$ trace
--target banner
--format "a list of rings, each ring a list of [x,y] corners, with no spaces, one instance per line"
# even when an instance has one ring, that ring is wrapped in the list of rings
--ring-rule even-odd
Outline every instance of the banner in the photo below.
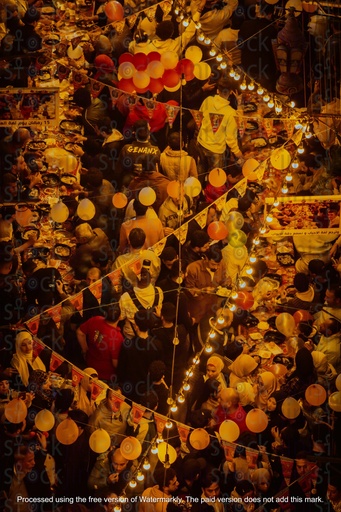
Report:
[[[52,372],[53,372],[64,362],[64,358],[63,358],[55,353],[56,352],[52,352],[50,363],[50,368],[48,369]]]

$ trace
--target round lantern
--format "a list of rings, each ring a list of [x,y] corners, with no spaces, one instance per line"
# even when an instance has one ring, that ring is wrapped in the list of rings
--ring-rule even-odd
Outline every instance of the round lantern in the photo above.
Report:
[[[89,439],[89,445],[92,450],[96,453],[103,453],[107,451],[110,447],[111,443],[111,440],[109,435],[106,430],[99,428],[101,429],[98,429],[92,433]]]
[[[147,54],[148,63],[152,62],[153,61],[160,61],[161,57],[161,54],[159,52],[153,51]]]
[[[294,320],[296,325],[301,322],[306,322],[313,319],[312,315],[307,311],[305,310],[297,310],[293,315]]]
[[[164,89],[169,92],[174,92],[180,89],[181,85],[181,80],[179,80],[179,83],[174,87],[170,87],[164,86]]]
[[[337,390],[340,391],[341,391],[341,374],[339,374],[336,379],[335,384]]]
[[[289,1],[285,4],[285,8],[287,13],[290,11],[290,7],[293,7],[294,9],[294,13],[295,17],[297,17],[301,14],[302,10],[302,4],[301,0],[287,0]]]
[[[326,400],[327,398],[327,394],[325,388],[322,386],[318,384],[312,384],[306,389],[305,393],[305,397],[308,403],[314,406],[319,406],[323,404]]]
[[[47,431],[51,430],[54,426],[55,422],[55,417],[49,410],[45,409],[40,411],[39,411],[35,417],[35,425],[39,431]]]
[[[288,337],[292,336],[293,333],[296,327],[295,321],[292,315],[288,313],[282,313],[277,316],[275,324],[278,331]]]
[[[161,442],[158,446],[158,457],[160,461],[164,464],[173,464],[177,458],[177,453],[174,447],[169,444],[165,442]]]
[[[163,65],[165,70],[174,70],[176,67],[179,60],[178,55],[176,52],[172,51],[167,51],[162,54],[160,60]]]
[[[176,70],[170,69],[166,69],[162,77],[162,81],[165,87],[175,87],[178,85],[180,81],[180,77]]]
[[[185,80],[188,81],[192,80],[194,77],[194,72],[193,74],[194,68],[194,63],[189,59],[185,58],[180,60],[177,65],[176,70],[180,75],[180,76],[184,76]]]
[[[238,229],[234,229],[228,236],[228,242],[233,248],[237,248],[245,245],[245,244],[247,240],[247,235],[242,231]]]
[[[182,183],[178,181],[172,180],[174,181],[169,182],[167,186],[167,192],[169,196],[175,199],[180,199],[184,192],[184,188]]]
[[[134,54],[134,58],[133,63],[136,70],[141,71],[146,70],[148,63],[148,58],[146,54],[141,52]]]
[[[242,167],[242,173],[244,177],[251,181],[257,179],[257,175],[256,170],[259,166],[260,165],[258,161],[254,158],[250,158],[245,161]]]
[[[199,180],[194,177],[190,177],[185,180],[184,185],[185,194],[192,198],[197,196],[200,194],[201,190],[201,184]]]
[[[186,50],[185,55],[186,59],[188,59],[194,63],[192,64],[196,64],[200,62],[202,58],[202,50],[197,46],[189,46]]]
[[[303,10],[309,13],[311,13],[315,12],[318,8],[318,4],[314,3],[316,2],[311,2],[305,1],[303,0],[302,5]]]
[[[50,214],[51,214],[51,218],[56,222],[58,223],[62,223],[66,221],[68,219],[69,215],[69,210],[67,206],[62,202],[60,202],[52,206]]]
[[[254,302],[254,298],[251,292],[245,291],[238,291],[238,296],[235,300],[235,304],[240,308],[244,310],[248,310],[253,306]]]
[[[192,447],[197,450],[202,450],[208,447],[210,443],[210,437],[208,433],[205,429],[201,428],[195,428],[191,433],[189,437],[189,441]]]
[[[104,8],[104,11],[107,17],[110,22],[123,20],[124,16],[124,10],[122,5],[118,2],[114,0],[106,4]]]
[[[143,187],[139,193],[138,200],[139,198],[140,203],[146,206],[150,206],[155,202],[156,198],[156,194],[154,190],[150,187]]]
[[[61,443],[65,445],[69,445],[74,443],[77,439],[79,434],[79,430],[77,424],[70,418],[66,418],[57,426],[56,433],[57,440]]]
[[[240,434],[240,430],[239,427],[234,421],[230,420],[224,420],[221,424],[219,428],[219,434],[222,440],[225,441],[229,442],[233,442],[237,440]]]
[[[16,398],[15,398],[5,405],[5,409],[4,413],[7,420],[12,423],[21,423],[26,418],[27,414],[27,407],[25,403],[22,399]]]
[[[339,391],[333,393],[329,396],[328,403],[329,407],[334,411],[337,412],[341,412],[341,392]]]
[[[286,367],[282,364],[273,364],[267,369],[278,379],[286,375],[288,371]]]
[[[289,166],[291,162],[291,156],[289,152],[285,149],[280,148],[273,151],[270,157],[270,161],[272,166],[276,169],[279,170],[283,170],[289,167]]]
[[[211,68],[208,63],[204,62],[200,62],[195,64],[194,68],[193,73],[196,78],[200,80],[206,80],[210,77],[212,72]]]
[[[208,177],[208,180],[211,185],[218,188],[226,184],[226,174],[224,170],[219,168],[214,168],[216,169],[211,170]]]
[[[265,412],[258,408],[256,408],[249,411],[246,417],[246,425],[250,431],[254,433],[258,433],[263,432],[266,428],[268,424],[268,418]]]
[[[126,195],[120,192],[117,193],[112,196],[112,202],[114,207],[119,208],[123,208],[127,205],[128,199]]]
[[[79,218],[86,221],[90,220],[95,216],[96,210],[94,204],[88,199],[86,198],[81,200],[79,204],[76,212]]]
[[[159,93],[164,89],[164,85],[161,78],[156,78],[158,79],[152,78],[150,78],[150,82],[148,88],[148,90],[154,94],[158,94]]]
[[[161,78],[165,70],[164,66],[163,66],[162,62],[158,61],[152,61],[147,65],[147,69],[146,70],[150,77],[155,79],[160,78]]]
[[[133,78],[133,82],[136,88],[141,89],[147,88],[150,82],[150,78],[146,72],[144,71],[138,71],[134,74]]]
[[[228,230],[226,226],[223,222],[219,221],[214,221],[209,224],[207,231],[208,234],[212,240],[222,240],[226,238],[228,234]]]
[[[230,211],[226,220],[226,223],[235,229],[240,229],[243,227],[244,223],[244,218],[242,214],[240,212],[236,211],[232,211],[231,213]],[[233,230],[234,229],[230,230],[233,231]]]
[[[285,417],[289,419],[294,419],[298,417],[301,411],[301,410],[300,406],[297,400],[291,397],[288,397],[283,401],[282,406],[282,412]]]
[[[119,76],[125,79],[129,79],[133,77],[136,70],[134,66],[131,62],[124,62],[118,66],[118,72]]]
[[[133,93],[135,90],[135,86],[132,80],[133,79],[125,79],[123,78],[119,80],[118,84],[118,88],[123,91],[129,93]]]
[[[118,60],[119,64],[119,65],[125,62],[128,62],[133,63],[134,59],[134,55],[130,54],[132,53],[124,52],[126,53],[121,54]]]
[[[121,452],[124,457],[129,460],[133,460],[138,458],[141,455],[142,449],[141,443],[135,437],[129,436],[124,439],[121,444],[120,447]]]

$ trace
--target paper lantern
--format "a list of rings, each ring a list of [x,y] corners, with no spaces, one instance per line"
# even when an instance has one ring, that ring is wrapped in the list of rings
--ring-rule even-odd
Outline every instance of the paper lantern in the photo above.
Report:
[[[16,398],[15,398],[5,405],[5,409],[4,413],[7,420],[12,423],[21,423],[26,418],[27,414],[27,407],[25,403],[22,399]]]
[[[184,188],[182,184],[178,181],[172,181],[168,183],[167,188],[167,192],[169,196],[175,199],[179,199],[182,195],[184,191]]]
[[[231,420],[224,420],[221,424],[219,428],[219,434],[222,440],[225,441],[229,442],[233,442],[237,440],[240,434],[240,430],[238,424]]]
[[[132,79],[125,79],[123,78],[119,80],[118,84],[118,88],[123,91],[129,93],[133,93],[135,90],[136,89],[134,84],[133,83]]]
[[[179,60],[178,55],[176,52],[172,51],[169,51],[165,52],[161,55],[160,60],[163,65],[165,70],[169,70],[167,69],[173,70],[175,69]]]
[[[192,61],[195,64],[199,63],[201,61],[203,54],[202,55],[202,50],[197,46],[189,46],[186,50],[185,55],[186,59],[188,59]]]
[[[160,61],[161,57],[161,54],[158,52],[154,51],[147,54],[148,63],[152,62],[153,61]]]
[[[170,87],[164,86],[164,89],[169,92],[174,92],[180,89],[181,85],[181,80],[179,80],[179,83],[174,87]]]
[[[268,422],[268,418],[265,412],[260,409],[256,408],[250,410],[247,415],[246,418],[246,425],[250,431],[254,433],[258,433],[262,432],[267,428]]]
[[[134,58],[133,63],[136,70],[142,71],[146,69],[148,64],[148,59],[146,54],[141,52],[134,54]]]
[[[181,59],[178,63],[176,67],[176,70],[179,74],[181,76],[183,75],[186,81],[191,81],[194,77],[194,72],[193,74],[194,68],[194,64],[190,59],[184,58],[186,59]]]
[[[150,78],[148,74],[144,71],[138,71],[134,74],[133,79],[133,83],[137,89],[142,89],[147,88],[150,82]]]
[[[303,10],[309,13],[314,13],[318,8],[318,4],[313,3],[315,2],[311,2],[305,1],[303,0],[302,5]]]
[[[301,322],[306,322],[312,320],[313,320],[313,318],[311,314],[308,311],[304,310],[297,310],[293,315],[294,320],[296,325]]]
[[[123,208],[127,205],[128,199],[126,195],[120,192],[117,193],[112,196],[112,202],[114,207],[119,208],[117,209]]]
[[[268,366],[268,371],[269,371],[278,379],[286,375],[288,371],[286,367],[282,364],[274,364],[269,367]]]
[[[81,200],[78,206],[77,210],[77,214],[79,218],[86,221],[90,220],[95,216],[96,210],[94,204],[88,199],[86,198]]]
[[[153,94],[157,94],[161,92],[164,88],[164,85],[161,78],[153,79],[155,78],[150,78],[150,82],[148,88],[148,90],[152,92]]]
[[[56,437],[58,441],[62,444],[66,445],[70,445],[74,443],[77,439],[79,434],[79,430],[77,425],[71,418],[67,418],[61,422],[57,427],[56,432]]]
[[[155,202],[156,198],[156,194],[154,190],[150,187],[143,187],[139,193],[138,200],[139,198],[140,203],[146,206],[150,206]]]
[[[334,411],[337,412],[341,412],[341,392],[339,391],[333,393],[329,396],[328,403],[329,407]]]
[[[178,85],[180,81],[180,77],[176,70],[170,69],[166,69],[162,77],[162,81],[165,87],[174,87]]]
[[[165,70],[164,66],[163,66],[162,62],[158,61],[151,61],[147,66],[146,70],[150,77],[156,79],[161,78]]]
[[[260,164],[259,163],[256,159],[252,158],[250,158],[245,161],[242,167],[242,173],[244,177],[251,181],[256,180],[257,178],[257,173],[255,172],[258,168]]]
[[[200,194],[201,190],[201,184],[199,180],[194,177],[190,177],[185,180],[184,185],[185,194],[186,194],[191,197],[191,198],[196,197]]]
[[[92,433],[89,439],[89,445],[92,450],[96,453],[103,453],[107,451],[110,447],[111,443],[111,439],[107,431],[101,428],[98,429]]]
[[[219,221],[215,221],[210,223],[208,227],[207,232],[209,236],[212,240],[222,240],[226,238],[228,234],[228,230],[226,226],[223,222]]]
[[[94,63],[95,67],[100,70],[102,71],[106,71],[110,72],[114,70],[115,68],[114,62],[112,60],[108,55],[104,54],[100,54],[95,58]]]
[[[202,450],[208,447],[210,443],[210,437],[208,433],[205,429],[201,428],[195,428],[191,433],[189,437],[189,441],[192,447],[197,450]]]
[[[133,63],[134,59],[134,55],[130,54],[132,53],[124,52],[126,53],[121,54],[118,60],[119,64],[119,65],[125,62],[128,62]]]
[[[323,404],[326,400],[327,398],[327,394],[325,389],[321,385],[317,384],[312,384],[306,389],[305,393],[305,397],[308,403],[314,406],[319,406]]]
[[[335,384],[337,390],[340,391],[341,391],[341,374],[339,374],[336,379]]]
[[[55,422],[55,418],[51,411],[45,409],[40,411],[39,411],[35,417],[35,425],[39,431],[47,431],[51,430],[54,426]]]
[[[120,449],[122,454],[126,459],[131,460],[137,459],[140,455],[142,451],[142,447],[140,441],[134,437],[130,436],[125,438],[122,442],[120,446]]]
[[[226,222],[227,225],[231,225],[231,232],[235,229],[240,229],[243,227],[244,223],[244,218],[242,214],[237,211],[233,211],[229,213],[227,217]]]
[[[298,417],[301,411],[300,406],[297,400],[291,397],[288,397],[283,401],[282,406],[282,412],[285,417],[289,419],[294,419]]]
[[[51,214],[51,218],[56,222],[58,223],[62,223],[66,221],[68,219],[69,215],[69,210],[67,206],[62,202],[60,202],[52,206],[50,214]]]
[[[289,166],[291,162],[291,156],[289,152],[285,149],[280,148],[273,151],[270,157],[270,161],[272,166],[276,169],[279,170],[283,170],[289,167]]]
[[[200,80],[208,80],[208,79],[211,75],[212,71],[210,65],[205,62],[200,62],[195,64],[193,73],[196,78]]]
[[[131,62],[124,62],[118,66],[118,72],[119,76],[125,79],[129,79],[133,77],[136,70],[134,66]]]
[[[110,22],[123,20],[124,16],[124,10],[122,5],[118,2],[114,0],[106,4],[104,8],[104,11],[107,17]]]
[[[287,14],[290,10],[290,6],[294,8],[294,13],[295,17],[297,17],[301,14],[302,10],[302,4],[301,0],[288,0],[286,4],[285,3],[285,7]]]
[[[177,453],[174,447],[169,444],[165,442],[161,442],[158,446],[158,457],[160,461],[164,464],[173,464],[177,458]]]
[[[296,327],[295,321],[292,315],[288,313],[282,313],[277,316],[275,324],[278,331],[288,337],[292,336],[293,333]]]
[[[211,170],[209,174],[208,179],[209,183],[214,187],[220,187],[226,184],[226,174],[224,170],[219,168],[214,168],[216,169]]]
[[[248,310],[253,306],[254,302],[254,298],[251,292],[245,291],[238,291],[238,296],[235,300],[235,304],[240,308],[244,310]]]
[[[237,248],[244,246],[247,240],[247,235],[242,231],[238,229],[234,229],[228,236],[228,242],[232,247]]]

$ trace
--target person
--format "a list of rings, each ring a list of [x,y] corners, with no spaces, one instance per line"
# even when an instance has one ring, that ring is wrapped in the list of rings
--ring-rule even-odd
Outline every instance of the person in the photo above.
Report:
[[[198,178],[197,167],[196,163],[193,157],[189,156],[185,150],[181,148],[181,144],[180,133],[174,132],[168,136],[168,145],[161,154],[160,159],[160,163],[162,171],[171,181],[176,180],[183,182],[189,177],[193,177]]]
[[[129,184],[128,189],[130,194],[136,199],[138,195],[142,188],[146,187],[150,187],[154,189],[156,195],[156,199],[154,203],[153,202],[153,207],[156,213],[157,214],[161,205],[165,200],[168,196],[167,188],[170,182],[170,181],[167,177],[160,173],[156,167],[153,167],[153,162],[148,161],[142,164],[142,168],[140,173],[134,175]]]
[[[316,347],[316,350],[326,355],[329,364],[331,364],[335,369],[337,373],[341,373],[341,361],[340,348],[341,340],[340,342],[341,332],[341,323],[337,319],[333,318],[329,318],[322,323],[319,328],[321,335],[320,339]]]
[[[104,491],[102,490],[114,492],[119,495],[124,487],[126,486],[131,478],[131,473],[129,470],[128,465],[129,461],[123,455],[119,447],[109,450],[109,453],[99,455],[88,479],[88,488],[92,491]]]
[[[304,346],[297,351],[295,358],[295,370],[289,374],[286,375],[286,382],[281,386],[281,390],[290,396],[294,396],[298,399],[303,397],[306,389],[309,385],[316,383],[317,379],[317,375],[312,356],[309,350]]]
[[[97,316],[89,319],[78,328],[77,333],[77,338],[85,360],[88,366],[92,365],[98,373],[99,378],[105,381],[110,382],[114,381],[117,367],[119,354],[123,339],[118,323],[120,319],[121,311],[118,303],[115,302],[106,306],[102,306],[103,316]]]
[[[98,228],[102,228],[109,238],[113,233],[113,228],[110,223],[113,211],[112,198],[115,192],[115,188],[111,182],[104,178],[103,173],[100,169],[90,167],[86,173],[82,175],[82,186],[86,189],[82,191],[82,196],[89,197],[92,202],[95,206],[96,211],[95,216]]]
[[[198,172],[201,180],[203,180],[207,172],[215,168],[226,168],[226,162],[225,154],[227,145],[230,150],[238,159],[243,157],[238,145],[237,134],[236,112],[230,105],[228,98],[231,92],[236,87],[231,81],[231,79],[222,78],[218,81],[217,88],[217,93],[215,96],[206,98],[199,109],[203,114],[202,122],[197,139],[197,149],[199,157]]]
[[[197,511],[210,512],[224,512],[224,506],[223,502],[218,499],[221,497],[221,481],[220,474],[216,472],[214,468],[208,467],[203,474],[200,479],[201,490],[200,503],[195,504],[193,508],[193,512]]]
[[[164,280],[168,275],[171,269],[174,262],[179,258],[177,250],[172,246],[171,245],[165,247],[160,255],[161,265],[160,271],[157,282]]]
[[[218,395],[218,399],[219,405],[216,410],[212,412],[212,418],[211,425],[215,431],[219,431],[219,428],[222,422],[229,419],[235,422],[238,426],[240,430],[240,434],[248,430],[246,424],[246,413],[239,400],[239,396],[237,390],[230,388],[225,388],[220,391]]]
[[[35,370],[41,370],[46,372],[46,368],[39,356],[34,357],[33,346],[33,338],[31,333],[27,331],[21,331],[16,335],[15,344],[15,353],[12,359],[11,364],[17,371],[21,381],[21,386],[27,386],[29,382],[29,375]]]
[[[63,285],[61,275],[58,269],[48,266],[43,259],[39,258],[34,259],[32,258],[23,262],[22,268],[26,276],[26,280],[24,286],[28,304],[28,310],[33,307],[38,306],[39,309],[57,304],[67,297],[63,289]]]
[[[238,6],[238,0],[230,0],[227,2],[220,3],[212,0],[207,0],[203,2],[200,0],[192,0],[190,6],[192,14],[199,13],[200,17],[199,19],[202,30],[207,37],[214,40],[224,28],[227,26],[232,15]]]
[[[169,406],[167,402],[169,395],[169,389],[165,381],[166,367],[164,361],[158,360],[154,360],[150,365],[148,369],[148,373],[147,380],[148,383],[147,392],[154,392],[157,396],[157,407],[156,411],[160,414],[167,415],[169,410]]]
[[[199,229],[194,230],[190,237],[190,240],[187,241],[183,247],[182,252],[182,259],[185,263],[186,268],[192,262],[200,260],[205,259],[205,255],[209,248],[210,247],[209,242],[210,239],[206,231]]]
[[[177,491],[179,484],[175,470],[171,467],[167,468],[161,467],[157,467],[154,471],[153,475],[156,485],[146,488],[141,495],[146,498],[146,501],[140,500],[138,508],[138,512],[166,512],[168,503],[167,504],[167,499],[171,500],[172,495]],[[151,498],[148,501],[147,498]]]
[[[268,406],[269,399],[276,390],[277,392],[278,384],[276,377],[270,371],[266,371],[258,374],[258,391],[256,395],[255,401],[255,405],[262,410],[266,410]]]
[[[290,312],[297,310],[305,310],[309,311],[313,313],[319,308],[320,302],[320,294],[316,292],[313,285],[310,282],[309,276],[302,272],[298,272],[294,278],[294,286],[296,290],[294,297],[290,298],[283,306],[284,311]]]
[[[185,286],[191,296],[189,303],[189,309],[190,315],[194,318],[197,323],[207,314],[211,312],[216,305],[217,307],[221,299],[214,294],[218,286],[227,286],[229,280],[226,274],[226,269],[225,264],[222,259],[222,254],[220,249],[215,245],[210,247],[206,254],[207,259],[193,262],[188,265],[186,272]]]
[[[333,468],[331,472],[330,482],[328,483],[327,494],[326,496],[328,501],[332,507],[332,512],[339,512],[341,509],[341,488],[340,475],[340,471]]]
[[[88,367],[83,370],[84,374],[85,374],[78,385],[76,401],[77,405],[77,409],[82,411],[89,417],[96,409],[96,403],[92,396],[92,382],[98,378],[98,372],[93,368]]]
[[[190,217],[192,213],[192,202],[189,196],[182,193],[181,192],[180,197],[169,196],[160,206],[158,216],[162,223],[164,230],[164,235],[169,235],[182,224],[186,222],[186,218]]]
[[[229,367],[230,372],[229,379],[229,386],[237,390],[239,396],[240,402],[243,406],[254,403],[255,397],[254,381],[258,368],[258,363],[250,354],[241,353]]]

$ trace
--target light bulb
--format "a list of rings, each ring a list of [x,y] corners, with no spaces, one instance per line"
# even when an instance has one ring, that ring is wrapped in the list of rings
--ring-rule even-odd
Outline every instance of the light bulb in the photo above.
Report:
[[[240,85],[240,89],[242,90],[246,90],[247,86],[245,79]]]
[[[294,101],[290,101],[289,106],[293,108],[295,107],[295,102]]]
[[[173,424],[170,420],[168,420],[165,425],[166,428],[168,429],[172,428]]]
[[[288,186],[285,184],[284,183],[281,190],[283,194],[287,194],[288,192]]]
[[[242,280],[240,280],[239,283],[239,288],[243,289],[244,288],[246,287],[246,282]]]
[[[303,154],[305,150],[304,151],[304,147],[301,143],[300,145],[297,150],[297,151],[299,154]]]
[[[298,130],[303,128],[303,126],[300,121],[297,121],[295,125],[295,129],[299,129]]]
[[[245,270],[248,275],[252,275],[253,274],[253,270],[252,267],[247,267],[246,270]]]
[[[279,204],[279,202],[276,198],[274,202],[273,201],[273,206],[277,207]]]
[[[149,461],[148,458],[145,458],[143,464],[143,469],[145,470],[149,470],[151,466]]]
[[[180,341],[178,337],[176,335],[173,340],[173,345],[179,345]]]
[[[231,297],[233,299],[237,299],[238,297],[238,295],[237,291],[233,291],[235,292],[232,292]]]
[[[213,349],[211,345],[207,343],[205,346],[205,352],[207,353],[211,353]]]
[[[115,505],[113,510],[115,511],[113,512],[121,512],[121,508],[120,505]]]
[[[281,105],[277,105],[275,108],[276,113],[278,114],[282,112],[282,107]]]
[[[184,19],[184,15],[182,12],[179,17],[181,21]]]
[[[216,57],[216,59],[219,63],[220,62],[224,59],[223,58],[222,54],[218,54]]]
[[[189,25],[189,20],[188,19],[184,19],[182,22],[182,23],[184,27],[188,27]]]
[[[191,377],[193,376],[193,371],[194,370],[190,369],[186,371],[186,376]]]
[[[229,73],[229,76],[233,78],[235,75],[235,71],[233,67],[232,67]]]
[[[135,479],[132,479],[129,484],[129,485],[131,488],[135,488],[137,485],[137,483]]]
[[[208,45],[211,44],[211,39],[207,37],[205,38],[204,39],[204,44]]]
[[[234,80],[239,81],[241,77],[241,76],[237,71],[234,76]]]
[[[268,102],[268,106],[269,108],[273,108],[274,106],[274,101],[272,97],[271,97],[269,101]]]
[[[257,246],[258,244],[259,246],[260,242],[259,238],[256,237],[255,239],[254,237],[253,244]]]
[[[183,386],[184,391],[189,391],[190,389],[190,385],[189,383],[185,383]]]
[[[156,454],[158,453],[158,449],[156,444],[154,442],[151,447],[151,453]]]
[[[255,85],[253,81],[252,80],[248,85],[248,90],[252,91],[253,89],[254,91]]]
[[[232,313],[233,312],[237,309],[235,304],[231,304],[229,305],[229,309]]]
[[[196,22],[195,26],[198,31],[201,27],[201,23],[200,22]]]
[[[200,360],[198,356],[197,356],[193,358],[193,363],[195,364],[199,364]]]
[[[270,101],[270,97],[268,93],[266,93],[263,97],[264,102],[268,102]]]
[[[220,64],[220,68],[222,69],[226,69],[227,67],[227,63],[224,61],[223,60]]]
[[[257,94],[259,95],[263,95],[264,91],[264,90],[260,85],[257,89]]]
[[[308,140],[309,139],[312,137],[312,133],[308,130],[307,132],[306,130],[305,136]]]
[[[210,50],[209,54],[213,57],[216,56],[217,52],[217,51],[213,46]]]
[[[158,444],[163,443],[161,442],[165,442],[164,441],[162,434],[159,434],[157,439],[156,442]]]
[[[125,495],[120,495],[118,499],[119,502],[121,503],[125,503],[127,499]]]
[[[251,254],[249,260],[251,263],[255,263],[257,261],[257,257],[256,256]]]
[[[225,317],[219,316],[217,320],[217,323],[221,325],[224,324],[225,321],[224,318]]]
[[[273,216],[269,213],[266,218],[266,220],[269,224],[270,223],[273,221]]]
[[[203,42],[205,38],[204,34],[203,33],[199,33],[197,37],[198,41]]]
[[[140,471],[138,471],[136,478],[138,481],[143,481],[145,477],[144,476],[142,472]]]
[[[299,166],[299,162],[296,157],[291,163],[291,167],[294,169],[297,169]],[[290,181],[292,180],[288,180],[286,181]]]
[[[179,15],[179,11],[180,13],[179,8],[175,8],[174,11],[174,12],[176,16]]]
[[[209,338],[214,339],[216,335],[217,334],[213,331],[212,330],[209,334]]]
[[[178,408],[175,401],[174,403],[173,401],[172,407],[171,405],[170,411],[174,413],[176,412]]]
[[[173,399],[170,397],[168,397],[167,400],[167,404],[170,405],[173,403]]]
[[[260,234],[265,234],[267,230],[266,227],[265,228],[264,226],[259,229]]]
[[[185,398],[183,394],[179,394],[179,397],[178,395],[177,399],[179,403],[183,403],[185,402]]]

